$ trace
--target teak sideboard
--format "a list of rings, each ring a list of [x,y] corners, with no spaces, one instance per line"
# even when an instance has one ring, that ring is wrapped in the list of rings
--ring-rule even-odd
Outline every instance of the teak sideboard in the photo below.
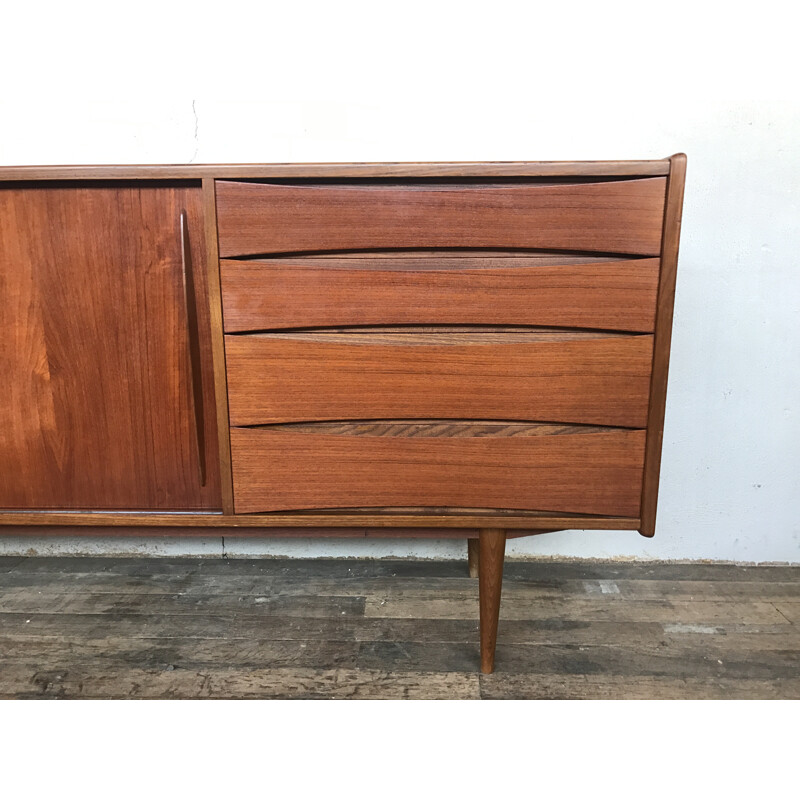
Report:
[[[624,529],[654,535],[677,257],[686,157],[650,161],[33,167],[0,167],[0,378],[0,532],[11,533],[129,534],[386,535],[466,538],[479,575],[482,671],[493,669],[506,537],[567,529]]]

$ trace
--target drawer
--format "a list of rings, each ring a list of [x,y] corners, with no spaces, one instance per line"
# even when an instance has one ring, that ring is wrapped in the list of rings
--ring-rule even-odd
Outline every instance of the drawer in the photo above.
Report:
[[[550,425],[391,422],[387,423],[324,423],[231,430],[235,509],[237,513],[336,508],[485,508],[552,511],[581,514],[638,516],[642,483],[645,431]]]
[[[563,256],[530,256],[508,257],[464,255],[444,257],[431,255],[375,258],[294,257],[220,262],[225,332],[236,332],[288,328],[380,325],[524,325],[570,327],[642,332],[653,332],[660,259],[569,259]]]
[[[273,253],[411,248],[519,248],[582,251],[657,256],[660,251],[666,187],[666,177],[588,182],[479,184],[326,184],[279,184],[221,181],[215,183],[220,257],[229,257]]]
[[[410,418],[486,419],[561,422],[637,427],[646,426],[653,337],[645,335],[540,330],[536,332],[496,334],[419,334],[397,333],[371,334],[293,334],[229,335],[225,336],[230,417],[232,426],[315,420]]]

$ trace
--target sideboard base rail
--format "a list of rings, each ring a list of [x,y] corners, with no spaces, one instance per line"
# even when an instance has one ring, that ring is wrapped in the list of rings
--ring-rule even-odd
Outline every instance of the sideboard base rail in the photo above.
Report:
[[[87,512],[0,510],[0,534],[9,533],[8,527],[85,527],[87,536],[93,526],[136,528],[174,528],[177,534],[195,527],[211,530],[223,528],[247,530],[260,529],[261,535],[278,535],[278,529],[294,530],[334,528],[426,529],[463,529],[469,538],[475,537],[475,530],[501,527],[506,530],[541,532],[572,529],[585,530],[639,530],[639,517],[599,516],[524,512],[486,513],[393,513],[362,511],[358,513],[274,512],[267,514],[175,513],[117,512],[107,511]]]

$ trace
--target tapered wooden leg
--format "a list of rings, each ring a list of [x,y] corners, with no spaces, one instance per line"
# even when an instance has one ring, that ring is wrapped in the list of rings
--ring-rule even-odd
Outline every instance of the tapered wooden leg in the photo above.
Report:
[[[471,538],[467,540],[468,546],[468,562],[469,576],[476,579],[479,575],[479,542],[478,538]]]
[[[505,530],[500,529],[481,529],[479,536],[479,587],[481,658],[481,672],[487,674],[493,672],[500,604],[506,536]]]

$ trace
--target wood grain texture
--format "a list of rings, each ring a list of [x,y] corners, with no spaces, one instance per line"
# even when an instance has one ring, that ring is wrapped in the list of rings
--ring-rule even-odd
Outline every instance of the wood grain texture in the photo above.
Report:
[[[449,258],[444,260],[427,257],[414,261],[396,259],[393,267],[384,260],[282,259],[259,261],[221,261],[221,274],[226,332],[308,327],[434,324],[540,325],[645,332],[653,332],[659,269],[658,258],[587,264],[544,264],[532,258]]]
[[[547,342],[576,342],[582,340],[613,339],[627,339],[634,338],[631,333],[550,327],[530,327],[510,326],[506,327],[484,326],[476,329],[472,326],[401,326],[386,328],[380,326],[366,329],[355,328],[261,332],[231,336],[244,340],[289,340],[296,342],[360,345],[403,345],[409,347],[433,345],[438,346],[465,344],[473,345],[524,344]]]
[[[225,362],[222,307],[216,221],[216,208],[214,180],[204,179],[202,183],[202,200],[204,209],[206,246],[207,250],[209,321],[214,383],[216,419],[220,422],[217,429],[218,437],[217,441],[222,511],[227,514],[233,514],[233,491],[230,452],[230,440],[227,422],[229,416]]]
[[[465,540],[476,536],[476,529],[472,527],[377,527],[365,527],[354,524],[353,515],[350,515],[350,525],[346,527],[319,525],[301,528],[285,526],[239,527],[215,527],[210,531],[208,526],[170,527],[148,526],[126,527],[123,532],[118,526],[97,525],[87,526],[68,525],[50,526],[0,526],[0,536],[70,537],[74,536],[98,538],[126,536],[147,537],[181,537],[210,539],[219,537],[242,538],[280,538],[309,539],[324,538],[347,539],[355,538],[374,539],[400,538],[436,540]],[[511,531],[506,538],[519,538],[553,532],[549,529],[523,528]],[[529,520],[530,525],[536,520]]]
[[[194,266],[200,364],[210,367],[205,249],[202,242],[203,216],[199,187],[131,183],[91,187],[71,184],[26,188],[0,187],[0,324],[3,334],[0,367],[3,383],[0,417],[0,508],[209,510],[220,506],[219,470],[209,468],[207,486],[201,486],[191,403],[189,342],[181,265],[180,213],[185,209],[190,233],[190,254]],[[204,435],[209,465],[217,461],[215,415],[205,414]],[[213,407],[213,385],[207,377],[202,387],[205,408]]]
[[[644,179],[590,183],[510,184],[503,186],[458,185],[372,186],[294,185],[218,181],[216,187],[220,256],[225,257],[284,252],[402,248],[536,248],[634,254],[656,256],[660,251],[666,178]]]
[[[522,509],[638,517],[645,435],[642,431],[522,437],[432,438],[334,435],[233,428],[231,434],[236,512],[240,514],[301,509],[348,508],[355,506],[438,506]]]
[[[558,177],[567,176],[608,177],[663,176],[669,173],[669,159],[647,160],[493,162],[299,163],[263,164],[108,165],[48,166],[0,166],[0,180],[16,181],[65,180],[157,179],[224,179],[370,178],[469,177]]]
[[[83,512],[16,512],[0,511],[0,534],[19,535],[35,535],[45,533],[56,536],[74,528],[84,530],[83,535],[91,535],[95,528],[122,528],[141,532],[152,529],[160,529],[178,535],[201,528],[230,529],[262,535],[274,528],[296,528],[298,537],[310,529],[324,527],[363,527],[387,529],[414,528],[432,528],[441,529],[468,528],[472,530],[496,524],[500,515],[504,529],[519,531],[541,531],[565,529],[602,530],[639,530],[639,517],[543,513],[518,511],[504,513],[496,509],[403,509],[393,508],[337,512],[297,512],[242,515],[230,514]]]
[[[345,253],[317,253],[310,255],[277,255],[253,257],[246,260],[264,264],[280,265],[300,263],[309,266],[338,266],[343,268],[408,270],[417,271],[428,269],[434,270],[460,267],[476,269],[485,268],[510,267],[517,265],[538,266],[572,264],[600,264],[620,261],[620,256],[577,253],[563,253],[558,251],[501,249],[497,248],[476,250],[416,248],[412,250],[356,251]],[[623,260],[635,260],[637,256],[628,256]]]
[[[648,431],[642,501],[642,521],[641,534],[651,538],[655,533],[659,481],[668,375],[676,278],[687,158],[684,154],[677,154],[670,159],[671,167],[668,182],[657,306],[657,318],[654,346],[649,411],[647,425]]]
[[[278,432],[320,434],[331,434],[347,436],[366,436],[447,438],[514,437],[520,437],[603,433],[626,429],[603,426],[579,425],[558,425],[543,423],[524,423],[493,421],[480,422],[452,420],[393,420],[287,423],[260,427],[260,429]]]
[[[478,565],[479,581],[480,641],[481,673],[490,674],[494,671],[494,667],[502,586],[504,554],[506,541],[505,532],[501,529],[481,529],[479,536],[479,560]]]
[[[646,422],[652,352],[652,336],[585,335],[573,337],[560,331],[554,341],[527,339],[524,334],[442,336],[393,334],[388,336],[366,335],[287,334],[258,336],[226,335],[226,350],[231,425],[242,426],[289,421],[404,418],[434,418],[532,420],[644,427]]]
[[[366,507],[351,507],[345,510],[353,519],[370,517],[368,515],[384,514],[392,518],[406,515],[410,518],[422,516],[430,518],[437,515],[444,520],[455,516],[463,520],[469,520],[474,525],[478,519],[492,514],[496,523],[509,517],[525,519],[529,526],[535,526],[538,531],[540,527],[550,523],[552,519],[550,511],[507,509],[486,507],[444,506],[396,506],[384,507],[368,506]],[[291,516],[301,518],[308,515],[331,520],[340,516],[340,510],[317,509],[310,511],[294,511]],[[574,522],[592,519],[592,515],[573,514],[569,518]],[[261,516],[268,519],[282,515],[273,513]],[[620,519],[613,516],[602,516],[603,520]],[[477,527],[486,526],[478,523]],[[605,429],[611,431],[616,429]]]

